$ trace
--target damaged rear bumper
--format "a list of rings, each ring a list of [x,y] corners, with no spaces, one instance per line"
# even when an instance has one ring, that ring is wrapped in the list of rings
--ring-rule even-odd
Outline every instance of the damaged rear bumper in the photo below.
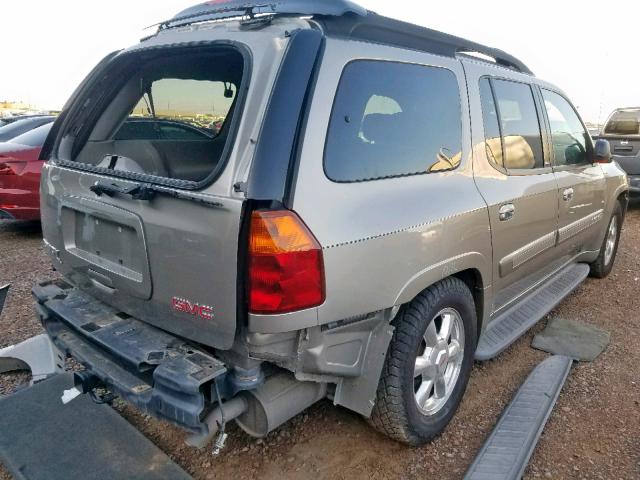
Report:
[[[52,341],[64,353],[74,358],[113,392],[145,412],[199,434],[207,434],[208,428],[203,420],[211,403],[212,388],[213,382],[222,380],[227,372],[225,365],[209,353],[163,331],[135,319],[103,303],[62,281],[40,283],[32,290],[37,302],[37,311],[41,321]]]

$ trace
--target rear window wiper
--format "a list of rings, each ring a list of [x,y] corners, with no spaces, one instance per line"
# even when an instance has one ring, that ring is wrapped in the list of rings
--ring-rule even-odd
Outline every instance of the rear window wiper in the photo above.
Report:
[[[178,191],[171,188],[163,187],[151,184],[141,183],[125,186],[110,182],[98,181],[89,189],[99,197],[105,195],[109,197],[122,196],[130,196],[133,200],[150,201],[158,195],[163,195],[175,198],[199,203],[209,207],[220,208],[225,207],[222,203],[199,196],[185,192]]]

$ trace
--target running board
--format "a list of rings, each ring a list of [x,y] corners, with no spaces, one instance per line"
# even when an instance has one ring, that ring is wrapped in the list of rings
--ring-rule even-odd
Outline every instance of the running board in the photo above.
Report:
[[[516,394],[464,477],[465,480],[517,480],[521,478],[571,369],[572,359],[562,356],[551,356],[536,367]]]
[[[484,361],[494,358],[512,344],[559,304],[562,300],[575,290],[588,276],[590,268],[587,264],[578,263],[569,266],[559,272],[551,279],[536,289],[536,291],[492,321],[480,338],[474,359]]]

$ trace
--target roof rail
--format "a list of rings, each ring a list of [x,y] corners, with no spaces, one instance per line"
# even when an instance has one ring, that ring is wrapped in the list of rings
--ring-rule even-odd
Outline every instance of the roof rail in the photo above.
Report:
[[[159,24],[160,30],[182,26],[198,22],[218,20],[239,17],[248,17],[252,18],[257,15],[288,15],[313,16],[317,15],[324,16],[341,16],[348,13],[365,17],[368,13],[366,9],[348,0],[266,0],[260,1],[252,0],[210,0],[182,11],[172,18]]]
[[[473,53],[479,53],[494,59],[496,64],[526,74],[533,75],[532,71],[521,61],[515,57],[501,50],[493,48],[458,37],[413,24],[381,16],[370,12],[365,16],[346,15],[318,20],[327,34],[402,47],[455,58],[458,54]]]
[[[159,24],[159,30],[189,25],[194,23],[242,17],[252,19],[258,16],[281,15],[296,16],[311,16],[322,25],[327,34],[413,49],[446,56],[455,57],[460,54],[476,52],[494,59],[496,64],[523,73],[533,75],[530,69],[521,61],[505,52],[448,34],[375,14],[348,0],[210,0],[182,11],[172,18]]]

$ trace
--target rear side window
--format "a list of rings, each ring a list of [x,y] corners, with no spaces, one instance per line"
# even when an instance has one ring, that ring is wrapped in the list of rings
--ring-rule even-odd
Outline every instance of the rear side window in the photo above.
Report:
[[[503,80],[496,80],[482,79],[480,85],[485,127],[485,132],[487,148],[491,150],[490,160],[499,166],[511,170],[530,170],[544,167],[544,154],[539,119],[531,86],[526,84]],[[501,140],[499,147],[496,138],[496,115],[498,122],[498,127]]]
[[[578,165],[591,162],[587,149],[590,144],[588,141],[589,134],[584,127],[575,111],[568,101],[558,94],[547,90],[542,90],[546,109],[550,124],[554,155],[554,159],[555,165],[561,166],[568,165]]]
[[[355,182],[452,170],[459,166],[462,154],[461,107],[457,80],[454,73],[443,68],[379,61],[355,61],[345,68],[336,97],[329,129],[324,161],[326,174],[331,180],[339,182]]]
[[[483,78],[480,83],[480,89],[485,135],[485,147],[487,156],[492,163],[500,166],[504,166],[502,140],[497,109],[495,103],[492,88],[489,79]]]
[[[640,135],[640,110],[621,110],[614,113],[608,121],[603,132],[608,135],[622,135],[620,136],[636,135]]]

